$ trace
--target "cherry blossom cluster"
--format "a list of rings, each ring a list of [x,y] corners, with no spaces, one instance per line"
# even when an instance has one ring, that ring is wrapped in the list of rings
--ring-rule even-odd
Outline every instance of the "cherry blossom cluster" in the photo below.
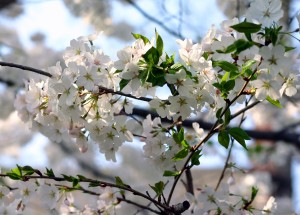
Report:
[[[118,60],[112,61],[101,49],[97,49],[91,45],[96,36],[82,37],[72,40],[64,55],[66,68],[62,69],[60,62],[47,70],[53,77],[39,82],[32,80],[26,83],[26,91],[18,94],[15,105],[23,121],[30,121],[32,128],[37,129],[53,141],[59,142],[69,138],[73,138],[82,152],[87,151],[88,141],[99,145],[100,152],[105,154],[107,160],[116,161],[115,153],[125,141],[132,142],[134,135],[143,135],[146,144],[144,147],[146,156],[168,163],[178,150],[170,131],[160,126],[159,118],[152,121],[149,117],[143,121],[141,130],[140,124],[126,115],[132,114],[133,102],[126,94],[136,99],[147,98],[151,108],[155,109],[161,118],[166,118],[175,120],[184,120],[204,110],[214,113],[221,108],[226,106],[226,101],[244,102],[246,94],[254,94],[259,101],[268,98],[275,100],[280,99],[283,95],[292,96],[296,94],[299,82],[295,63],[288,54],[287,48],[273,40],[269,41],[268,35],[240,33],[238,28],[231,28],[241,23],[237,18],[223,22],[220,29],[212,27],[200,43],[193,43],[191,39],[176,40],[180,47],[179,56],[183,63],[174,63],[174,57],[163,53],[162,46],[157,44],[162,39],[158,37],[156,49],[154,42],[140,35],[134,35],[138,39],[131,45],[117,52]],[[265,6],[257,9],[257,3],[252,3],[246,16],[250,18],[263,17],[256,20],[273,29],[277,29],[274,21],[278,21],[282,14],[280,1],[256,1]],[[161,87],[170,87],[170,94],[167,100],[161,99],[159,92]],[[255,15],[256,12],[266,13],[260,16]],[[268,11],[261,11],[264,7]],[[272,21],[266,21],[266,17]],[[251,81],[247,80],[251,75]]]

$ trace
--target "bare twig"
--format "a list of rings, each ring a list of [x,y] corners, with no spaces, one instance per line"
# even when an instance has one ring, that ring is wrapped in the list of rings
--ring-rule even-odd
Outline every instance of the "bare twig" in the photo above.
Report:
[[[133,6],[137,11],[141,13],[144,17],[157,24],[170,34],[176,37],[177,38],[184,39],[184,37],[179,33],[178,33],[165,25],[165,24],[156,18],[152,16],[149,14],[144,10],[137,4],[133,1],[131,0],[127,0],[127,2]]]

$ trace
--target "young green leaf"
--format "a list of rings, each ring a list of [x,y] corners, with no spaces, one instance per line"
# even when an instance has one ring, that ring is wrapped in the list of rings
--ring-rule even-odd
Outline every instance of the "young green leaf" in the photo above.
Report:
[[[189,149],[187,148],[185,148],[181,150],[177,153],[176,153],[172,159],[174,161],[178,161],[183,159],[188,155],[189,151]]]
[[[153,65],[156,65],[158,63],[160,55],[159,56],[159,52],[156,48],[152,47],[143,55],[142,55],[143,57],[150,67]]]
[[[228,132],[225,130],[221,130],[218,135],[218,140],[221,145],[227,149],[229,145],[230,139]]]
[[[240,23],[235,25],[229,26],[232,28],[237,31],[241,33],[247,33],[247,34],[251,33],[255,33],[261,30],[261,24],[256,24],[248,22],[242,22]]]
[[[22,170],[20,166],[18,164],[17,167],[13,169],[11,169],[11,173],[13,173],[17,175],[22,177]]]
[[[236,48],[235,54],[238,54],[243,51],[247,49],[248,49],[254,45],[254,43],[252,42],[247,41],[243,39],[240,39],[236,41],[235,42],[234,44]]]
[[[116,185],[123,187],[125,187],[125,185],[122,180],[118,175],[117,177],[116,175],[115,180]]]
[[[63,174],[62,173],[63,178],[67,181],[69,182],[73,182],[74,179],[77,179],[72,176],[70,176]]]
[[[168,170],[164,171],[164,172],[163,176],[168,177],[172,176],[176,176],[180,174],[180,171],[171,171]]]
[[[224,122],[224,126],[226,126],[230,123],[231,117],[231,115],[230,108],[228,108],[225,113]]]
[[[216,117],[219,119],[221,116],[221,115],[223,108],[219,108],[221,109],[218,109],[216,113]]]
[[[193,166],[197,166],[200,165],[200,157],[203,155],[199,153],[201,153],[201,150],[199,150],[195,152],[191,158],[191,163]]]
[[[251,200],[252,202],[255,198],[259,190],[258,188],[253,186],[252,189],[251,196]]]
[[[213,63],[213,67],[217,67],[218,66],[224,70],[224,71],[231,72],[238,72],[238,68],[235,64],[227,62],[228,61],[214,61]]]
[[[146,37],[140,34],[131,33],[135,39],[142,39],[145,44],[150,43],[150,40]]]
[[[16,173],[12,172],[7,172],[9,173],[6,173],[9,178],[13,180],[22,180],[22,176],[21,176]]]
[[[159,56],[162,56],[163,52],[163,47],[164,49],[163,45],[163,41],[161,37],[157,32],[155,29],[156,41],[156,49],[158,50]]]
[[[94,181],[90,182],[88,186],[91,187],[97,187],[101,186],[101,185],[100,181]]]
[[[25,167],[21,167],[23,175],[26,176],[31,175],[35,173],[35,170],[30,166],[23,166]]]
[[[46,168],[46,172],[45,175],[47,175],[49,177],[55,177],[53,170],[51,169]]]
[[[184,128],[181,128],[179,132],[177,133],[178,132],[173,133],[173,138],[177,144],[181,144],[181,143],[184,139]]]
[[[165,186],[164,182],[160,181],[156,183],[155,184],[154,186],[150,185],[149,186],[154,190],[157,195],[157,196],[161,196],[163,193],[164,188]]]
[[[234,88],[235,84],[235,80],[231,80],[227,81],[225,84],[224,82],[223,89],[227,92],[228,92]]]
[[[266,100],[273,105],[279,108],[283,108],[282,107],[281,103],[277,100],[274,100],[268,96],[267,96]]]
[[[247,149],[245,142],[245,140],[249,140],[251,139],[246,132],[242,129],[238,127],[233,127],[235,128],[230,128],[228,131],[229,134],[238,142],[246,149]]]

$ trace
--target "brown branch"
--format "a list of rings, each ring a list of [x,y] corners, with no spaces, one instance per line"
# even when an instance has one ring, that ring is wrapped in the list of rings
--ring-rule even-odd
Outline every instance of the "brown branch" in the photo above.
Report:
[[[46,72],[45,71],[30,67],[18,64],[4,62],[0,61],[0,66],[5,66],[9,67],[18,68],[20,69],[29,71],[39,74],[49,77],[53,77],[52,76],[50,73]]]
[[[132,94],[127,94],[120,91],[115,91],[111,89],[106,88],[101,86],[98,86],[99,89],[105,91],[105,93],[109,93],[123,96],[134,99],[148,102],[152,101],[153,99],[145,97],[137,97],[130,95]]]
[[[93,185],[97,185],[96,184],[100,187],[111,187],[118,188],[122,190],[126,190],[134,195],[139,196],[150,201],[156,205],[162,208],[167,212],[172,212],[173,208],[161,203],[150,197],[134,189],[127,185],[120,185],[108,182],[86,178],[78,178],[78,183],[93,183]],[[43,175],[39,174],[41,175],[28,175],[24,176],[19,180],[26,181],[34,179],[47,179],[56,181],[60,181],[69,182],[64,177],[60,177]],[[10,177],[6,174],[0,174],[0,177]]]

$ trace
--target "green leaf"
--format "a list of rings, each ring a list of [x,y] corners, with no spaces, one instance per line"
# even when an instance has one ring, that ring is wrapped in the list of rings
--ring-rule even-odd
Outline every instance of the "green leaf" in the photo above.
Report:
[[[184,139],[184,128],[182,127],[179,132],[175,132],[173,135],[173,138],[177,144],[181,144],[181,143]]]
[[[155,86],[163,86],[166,82],[164,75],[165,75],[163,70],[159,69],[154,67],[154,69],[153,67],[151,71],[150,69],[150,72],[146,80],[147,82],[152,83],[153,88]]]
[[[116,186],[117,185],[123,187],[125,187],[125,185],[120,177],[116,176],[115,179]]]
[[[251,68],[253,64],[254,66],[254,64],[258,62],[254,60],[249,60],[245,62],[242,66],[242,73],[246,70]]]
[[[219,120],[221,117],[221,115],[223,108],[219,108],[221,109],[218,109],[216,113],[216,116]]]
[[[160,181],[156,183],[155,184],[154,186],[150,185],[149,186],[154,190],[157,195],[157,196],[161,196],[163,193],[164,188],[165,186],[164,182]]]
[[[221,84],[223,82],[226,82],[229,78],[230,73],[228,72],[226,72],[223,76],[221,80]]]
[[[268,96],[267,96],[266,100],[273,105],[279,108],[282,108],[282,106],[280,102],[278,101],[280,100],[274,100]]]
[[[30,175],[34,174],[35,172],[35,170],[30,166],[23,166],[25,167],[21,167],[23,175],[27,176]]]
[[[83,181],[87,179],[86,177],[81,175],[77,175],[78,179],[81,181]]]
[[[218,140],[221,145],[227,149],[229,145],[230,139],[228,132],[225,130],[221,130],[218,135]]]
[[[116,185],[117,185],[124,188],[129,187],[130,189],[130,186],[125,184],[124,183],[120,177],[118,176],[116,176],[115,179],[116,183],[115,181]],[[121,195],[125,198],[125,197],[124,194],[125,196],[125,191],[122,189],[119,191]]]
[[[158,63],[160,55],[159,56],[159,52],[156,48],[152,47],[143,55],[142,56],[145,60],[150,66],[155,65]]]
[[[186,140],[182,140],[184,141],[180,141],[182,142],[180,143],[183,148],[190,149],[190,146]]]
[[[203,156],[199,153],[201,153],[201,150],[199,150],[195,152],[191,158],[191,163],[193,166],[197,166],[200,165],[200,157]]]
[[[229,134],[238,142],[246,149],[247,149],[245,142],[245,140],[249,140],[251,139],[246,132],[242,129],[238,127],[233,127],[235,128],[230,128],[228,131]]]
[[[285,46],[285,52],[288,52],[292,50],[296,49],[296,47]]]
[[[235,64],[227,62],[228,61],[214,61],[213,63],[213,67],[217,67],[218,66],[224,70],[224,71],[231,72],[238,72],[238,68]]]
[[[224,51],[220,50],[215,50],[219,53],[222,53],[227,54],[235,51],[236,49],[235,45],[233,44],[235,43],[232,44],[225,49]]]
[[[131,33],[135,39],[142,39],[145,44],[150,43],[150,40],[146,37],[140,34]]]
[[[101,185],[100,181],[94,181],[90,182],[88,186],[91,187],[97,187],[101,186]]]
[[[51,169],[46,168],[46,173],[45,174],[49,177],[55,177],[53,170]]]
[[[251,33],[244,33],[246,38],[247,38],[248,41],[252,42],[252,40]]]
[[[202,56],[203,58],[204,56],[205,60],[208,60],[209,54],[210,56],[209,52],[204,52]]]
[[[231,117],[231,115],[230,108],[228,108],[225,113],[224,120],[224,126],[226,126],[230,123]]]
[[[75,178],[73,178],[72,185],[73,188],[81,188],[80,184],[79,183],[79,179]]]
[[[13,180],[22,180],[22,176],[21,176],[16,173],[12,172],[7,172],[9,173],[6,173],[9,178]]]
[[[223,89],[227,92],[228,92],[234,88],[235,84],[235,80],[230,80],[228,81],[224,84]]]
[[[156,41],[156,49],[158,50],[159,56],[162,56],[163,52],[164,44],[163,46],[163,41],[161,37],[157,32],[155,29]]]
[[[259,190],[258,188],[253,186],[252,189],[251,196],[251,200],[252,202],[255,198]]]
[[[165,172],[164,170],[163,176],[168,177],[172,176],[176,176],[180,174],[180,171],[172,171],[166,170]]]
[[[236,41],[233,44],[228,46],[223,52],[221,51],[219,51],[220,53],[228,53],[235,52],[233,53],[238,54],[243,51],[251,47],[252,45],[253,47],[253,43],[245,40],[244,39],[240,39]],[[218,49],[217,51],[218,53]]]
[[[243,39],[240,39],[236,41],[235,40],[234,44],[236,48],[235,54],[238,54],[243,51],[248,49],[254,45],[254,43],[247,41]]]
[[[181,150],[177,153],[176,153],[172,159],[174,161],[178,161],[183,159],[188,155],[189,151],[189,149],[187,148],[185,148]]]
[[[212,85],[220,90],[222,90],[222,85],[219,83],[213,83]]]
[[[120,90],[122,90],[130,81],[131,80],[121,79],[120,83],[119,81]]]
[[[231,136],[236,135],[234,136],[239,136],[244,139],[246,140],[250,140],[251,139],[247,133],[242,129],[239,127],[233,127],[235,128],[231,128],[229,129],[229,133]]]
[[[21,177],[22,177],[22,171],[21,167],[17,165],[17,167],[13,169],[11,169],[11,173],[13,173]]]
[[[175,75],[176,71],[178,71],[183,68],[183,65],[180,63],[177,63],[173,64],[170,68],[171,70],[175,70],[174,73]]]
[[[243,22],[235,25],[229,26],[238,32],[243,33],[247,33],[247,34],[251,33],[255,33],[261,30],[261,24],[256,24],[248,22]]]
[[[75,180],[79,180],[75,178],[76,177],[65,175],[66,174],[61,174],[65,180],[69,182],[73,182]]]
[[[141,70],[138,76],[142,83],[143,84],[145,84],[148,78],[152,68],[152,66],[148,67],[147,69]]]

